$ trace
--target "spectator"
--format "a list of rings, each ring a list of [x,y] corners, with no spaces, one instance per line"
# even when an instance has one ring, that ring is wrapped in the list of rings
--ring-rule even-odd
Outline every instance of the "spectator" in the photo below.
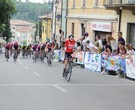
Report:
[[[118,53],[120,57],[121,55],[121,57],[126,54],[126,51],[124,42],[120,41],[118,44]]]
[[[97,34],[96,39],[97,43],[98,42],[100,47],[102,48],[103,46],[102,41],[99,34],[98,36]]]
[[[108,58],[111,54],[112,53],[112,49],[110,45],[108,45],[106,40],[103,40],[102,44],[103,42],[103,50],[102,48],[103,54],[107,55],[106,56],[106,59],[108,59]]]
[[[123,56],[123,58],[131,58],[132,55],[134,55],[134,51],[132,45],[131,44],[127,44],[126,47],[126,55]]]
[[[98,48],[92,43],[88,40],[86,43],[85,48],[86,46],[86,51],[91,51],[89,52],[94,53],[98,51]]]
[[[124,34],[122,32],[118,32],[118,42],[123,42],[125,46],[125,41],[122,36]]]
[[[57,50],[59,49],[59,45],[55,39],[54,45],[54,49]]]
[[[108,44],[110,45],[112,49],[112,53],[116,53],[116,51],[118,48],[118,46],[115,39],[111,36],[113,35],[108,34],[110,35],[107,35],[107,38],[106,36]]]
[[[102,48],[99,46],[99,42],[96,42],[95,45],[97,48],[97,49],[96,53],[100,54],[102,52]]]
[[[89,34],[88,32],[84,33],[83,37],[80,39],[78,39],[82,41],[82,48],[85,52],[87,50],[86,46],[86,42],[89,41],[90,41]]]
[[[77,41],[77,46],[76,44],[77,48],[77,52],[81,51],[81,42],[79,41]]]

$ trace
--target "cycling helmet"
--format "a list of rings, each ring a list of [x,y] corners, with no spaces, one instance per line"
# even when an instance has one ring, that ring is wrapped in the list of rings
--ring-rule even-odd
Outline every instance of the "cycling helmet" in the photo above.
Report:
[[[72,38],[70,37],[74,38],[74,35],[69,35],[68,38]]]

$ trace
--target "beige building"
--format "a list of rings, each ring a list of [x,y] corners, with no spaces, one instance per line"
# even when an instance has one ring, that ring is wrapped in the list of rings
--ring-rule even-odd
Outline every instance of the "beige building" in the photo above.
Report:
[[[129,43],[133,44],[134,48],[135,46],[135,0],[124,0],[112,1],[108,2],[108,0],[105,0],[104,3],[104,4],[107,9],[114,10],[117,12],[120,17],[119,22],[119,28],[120,26],[119,30],[123,32],[123,36],[127,43]]]
[[[10,20],[11,30],[12,34],[15,38],[13,40],[20,42],[18,43],[23,45],[24,41],[26,45],[27,45],[33,42],[34,40],[34,34],[36,29],[35,24],[25,21],[21,20]]]
[[[42,16],[38,17],[42,20],[42,36],[41,41],[42,43],[46,42],[46,41],[51,39],[51,24],[52,20],[51,16],[53,15],[45,15],[47,16]]]
[[[106,9],[103,5],[103,0],[68,0],[68,7],[67,24],[67,36],[71,34],[74,34],[75,38],[77,39],[82,36],[84,32],[88,32],[90,37],[91,41],[94,41],[96,35],[100,35],[103,40],[107,34],[112,34],[115,39],[117,37],[118,25],[118,16],[116,12],[117,11],[111,10],[106,10]]]
[[[52,33],[53,39],[55,36],[55,38],[59,43],[60,39],[60,35],[59,31],[61,28],[61,6],[62,0],[53,0],[53,8],[52,21]],[[55,2],[57,2],[57,7],[55,3]]]

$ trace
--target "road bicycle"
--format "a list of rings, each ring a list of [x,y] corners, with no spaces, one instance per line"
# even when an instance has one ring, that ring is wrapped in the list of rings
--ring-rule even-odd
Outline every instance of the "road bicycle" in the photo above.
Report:
[[[10,50],[6,49],[5,54],[6,61],[8,61],[9,57],[9,51]]]
[[[68,82],[69,82],[71,78],[73,65],[72,64],[72,57],[70,58],[68,58],[67,70],[64,71],[64,76],[67,81]]]

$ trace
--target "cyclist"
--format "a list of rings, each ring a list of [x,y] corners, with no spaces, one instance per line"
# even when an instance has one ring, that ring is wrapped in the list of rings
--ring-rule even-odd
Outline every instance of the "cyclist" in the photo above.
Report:
[[[26,46],[24,44],[22,47],[22,56],[25,57]]]
[[[17,58],[18,58],[18,50],[19,46],[18,42],[15,42],[14,45],[14,59]]]
[[[73,35],[69,35],[68,40],[65,41],[65,62],[63,72],[63,77],[65,77],[65,72],[67,69],[68,59],[73,57],[71,56],[73,53],[76,41],[74,40],[74,36]]]
[[[5,51],[6,49],[5,54],[5,56],[8,60],[9,58],[9,53],[10,47],[11,49],[10,43],[7,43],[5,46]]]
[[[10,43],[10,54],[12,57],[13,51],[13,43]]]
[[[46,53],[49,53],[53,51],[54,46],[52,42],[48,42],[50,43],[47,43],[46,48]]]
[[[45,56],[45,53],[46,43],[43,43],[41,46],[41,60],[43,60]]]
[[[37,60],[38,56],[38,46],[39,45],[35,44],[32,46],[33,52],[33,60]]]
[[[46,52],[46,56],[48,64],[52,65],[51,64],[51,59],[53,59],[53,54],[52,56],[54,49],[54,43],[52,42],[48,42],[50,43],[47,43],[45,51]]]

